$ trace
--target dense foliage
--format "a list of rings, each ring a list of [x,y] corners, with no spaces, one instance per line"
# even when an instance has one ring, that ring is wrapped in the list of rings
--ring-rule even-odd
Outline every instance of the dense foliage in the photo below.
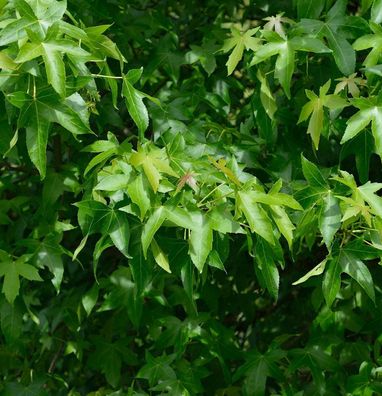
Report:
[[[302,395],[382,395],[382,272],[380,267],[382,254],[382,93],[382,0],[250,0],[196,1],[155,0],[0,0],[1,179],[0,184],[0,395],[215,395],[219,396]]]

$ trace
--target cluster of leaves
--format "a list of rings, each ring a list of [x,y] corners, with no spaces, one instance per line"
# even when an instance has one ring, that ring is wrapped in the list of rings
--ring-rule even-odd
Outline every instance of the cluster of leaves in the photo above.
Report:
[[[378,0],[351,1],[341,0],[249,1],[164,1],[75,0],[0,0],[0,85],[2,114],[0,204],[0,393],[6,395],[226,395],[370,395],[382,393],[382,323],[378,313],[381,307],[382,207],[381,189],[382,127],[381,63],[382,45],[382,2]]]

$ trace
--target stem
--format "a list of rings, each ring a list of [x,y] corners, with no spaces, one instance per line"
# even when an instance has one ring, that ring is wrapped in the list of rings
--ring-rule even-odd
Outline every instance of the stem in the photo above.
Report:
[[[101,78],[118,79],[123,79],[123,77],[119,76],[112,76],[100,74],[92,74],[89,76],[97,78]]]
[[[223,183],[217,186],[212,190],[205,196],[203,197],[201,201],[198,202],[197,206],[200,207],[203,202],[204,201],[212,194],[223,185],[227,184],[225,183]]]

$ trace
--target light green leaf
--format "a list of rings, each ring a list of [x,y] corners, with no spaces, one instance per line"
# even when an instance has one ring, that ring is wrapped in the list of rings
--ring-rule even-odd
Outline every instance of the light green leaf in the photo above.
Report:
[[[251,232],[254,232],[261,236],[266,240],[273,245],[274,243],[274,239],[272,223],[266,213],[256,201],[255,197],[251,195],[252,191],[241,191],[237,193],[237,205],[239,210],[244,213],[246,219],[250,227]]]
[[[286,212],[282,207],[278,206],[271,206],[271,209],[272,217],[282,235],[284,236],[288,243],[289,248],[291,249],[292,248],[293,236],[293,231],[295,227],[288,216]]]
[[[296,281],[291,284],[293,285],[297,285],[306,282],[310,277],[315,276],[321,275],[324,271],[326,266],[327,260],[327,258],[325,259],[317,265],[311,270],[302,277]]]
[[[140,173],[133,181],[129,183],[127,187],[127,191],[130,197],[131,201],[139,207],[141,215],[141,221],[145,216],[145,215],[151,206],[150,194],[149,189],[149,185]]]
[[[372,21],[377,24],[380,24],[382,21],[382,0],[374,0],[373,3],[371,10],[371,21]]]
[[[346,100],[336,95],[328,95],[327,93],[330,87],[330,79],[325,85],[320,88],[318,97],[313,91],[305,90],[306,94],[310,101],[304,105],[301,111],[298,123],[300,123],[306,120],[310,117],[307,133],[310,134],[316,150],[318,149],[321,135],[324,123],[324,106],[332,110],[341,109],[347,106],[348,104]]]
[[[275,68],[275,76],[279,81],[285,92],[286,95],[290,100],[291,96],[290,89],[290,85],[292,77],[294,71],[295,53],[290,44],[286,41],[283,45],[282,49],[279,53],[279,55],[276,61]]]
[[[11,70],[15,70],[17,69],[19,65],[17,65],[15,61],[9,56],[4,52],[0,52],[0,68],[2,69]]]
[[[382,218],[382,198],[376,194],[374,194],[382,188],[382,183],[375,183],[367,182],[367,183],[363,185],[358,187],[358,190],[362,198],[368,203],[372,210],[374,214],[375,214],[381,218]]]
[[[277,110],[277,106],[276,101],[270,89],[267,78],[264,76],[259,68],[256,75],[261,84],[260,89],[260,99],[263,106],[266,112],[270,119],[274,120],[274,115]]]
[[[371,121],[372,125],[372,133],[374,138],[377,154],[382,158],[382,134],[381,130],[382,124],[382,107],[379,103],[377,98],[371,97],[367,99],[363,98],[351,100],[353,104],[360,109],[358,112],[348,119],[346,129],[341,141],[342,144],[356,136],[360,132],[367,127]]]
[[[335,234],[341,226],[341,212],[338,198],[336,198],[330,189],[327,194],[323,198],[323,204],[319,219],[319,227],[325,243],[329,250]]]
[[[22,18],[14,21],[10,23],[4,28],[0,30],[0,46],[4,46],[13,43],[26,37],[27,34],[25,29],[31,25],[31,21],[26,18]]]
[[[166,217],[166,212],[163,206],[161,206],[154,210],[154,211],[147,221],[144,225],[142,231],[141,239],[143,252],[146,259],[148,247],[150,246],[154,236],[157,231],[163,223]]]
[[[42,43],[31,43],[27,42],[27,43],[23,45],[20,49],[18,54],[15,60],[15,63],[23,63],[34,59],[43,55],[43,50],[41,44]]]
[[[229,51],[233,48],[233,50],[226,63],[228,71],[228,75],[232,74],[240,60],[242,59],[243,55],[244,49],[250,49],[255,52],[260,45],[260,39],[253,37],[259,29],[259,28],[250,29],[244,33],[241,32],[235,28],[232,28],[231,31],[232,37],[226,40],[222,49],[225,53]]]
[[[95,283],[89,291],[83,296],[81,301],[84,308],[88,316],[90,315],[90,314],[97,302],[99,293],[99,289],[98,284]]]
[[[322,41],[316,38],[311,37],[307,36],[302,37],[300,36],[295,36],[297,37],[293,37],[290,41],[290,44],[294,50],[297,50],[318,53],[329,53],[333,51],[325,45]]]
[[[43,51],[42,55],[44,60],[47,77],[49,83],[62,98],[66,97],[66,77],[65,66],[64,62],[62,58],[62,54],[56,49],[54,45],[47,43],[43,43],[41,44]]]
[[[198,218],[198,229],[190,231],[189,244],[189,253],[192,261],[200,273],[203,271],[204,265],[206,261],[208,256],[212,249],[213,237],[213,231],[211,228],[208,218],[204,215],[200,215]]]
[[[169,161],[166,154],[163,150],[156,149],[150,149],[146,147],[139,147],[137,152],[133,152],[130,157],[130,162],[134,167],[138,169],[142,166],[146,176],[154,192],[156,193],[159,187],[159,184],[162,177],[160,173],[164,173],[176,177],[178,177],[177,173],[171,168]]]
[[[94,187],[94,190],[111,191],[116,191],[123,190],[127,188],[129,184],[129,176],[128,176],[124,174],[112,174],[107,176],[100,179],[99,183]]]
[[[150,245],[153,256],[157,264],[168,273],[172,273],[171,272],[169,265],[169,261],[167,256],[160,247],[155,240],[153,238]]]

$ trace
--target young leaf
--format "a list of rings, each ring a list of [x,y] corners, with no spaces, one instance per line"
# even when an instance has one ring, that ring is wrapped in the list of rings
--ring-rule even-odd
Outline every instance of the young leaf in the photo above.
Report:
[[[328,259],[325,259],[317,265],[311,270],[302,277],[296,281],[291,284],[293,285],[297,285],[305,282],[310,278],[313,276],[317,276],[322,274],[324,271],[326,266],[327,260]]]
[[[232,74],[243,55],[244,49],[255,51],[259,48],[261,39],[253,37],[257,32],[259,28],[250,29],[244,33],[235,28],[231,28],[232,37],[226,40],[225,41],[222,49],[225,53],[233,49],[233,50],[227,61],[226,65],[228,70],[228,75]]]
[[[172,273],[169,265],[169,261],[167,256],[163,251],[155,240],[156,239],[152,239],[151,245],[151,250],[154,258],[157,264],[168,273]]]
[[[305,121],[310,117],[307,133],[310,134],[315,148],[317,151],[319,144],[322,128],[323,130],[324,112],[324,107],[331,109],[329,110],[341,109],[348,106],[347,100],[333,94],[329,95],[327,93],[330,87],[330,79],[325,85],[321,87],[318,96],[313,91],[306,90],[306,94],[310,101],[304,105],[301,111],[298,123]]]
[[[178,178],[178,174],[170,167],[169,161],[166,155],[162,150],[154,149],[150,149],[146,146],[138,147],[138,152],[133,152],[130,158],[130,162],[134,167],[139,169],[140,166],[142,166],[146,176],[154,192],[156,193],[158,189],[160,180],[162,179],[161,172]]]

